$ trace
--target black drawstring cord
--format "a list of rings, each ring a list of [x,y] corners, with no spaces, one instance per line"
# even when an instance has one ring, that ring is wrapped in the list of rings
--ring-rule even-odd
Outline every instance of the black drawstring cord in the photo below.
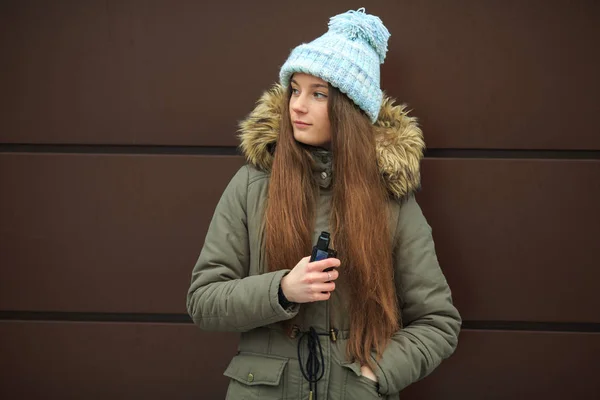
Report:
[[[325,367],[322,347],[318,336],[328,336],[328,333],[318,334],[314,328],[310,327],[308,332],[303,332],[298,341],[298,359],[303,377],[309,382],[309,400],[317,400],[317,383],[324,375]],[[301,346],[305,337],[307,341],[308,351],[308,355],[305,366],[303,365],[301,355]]]

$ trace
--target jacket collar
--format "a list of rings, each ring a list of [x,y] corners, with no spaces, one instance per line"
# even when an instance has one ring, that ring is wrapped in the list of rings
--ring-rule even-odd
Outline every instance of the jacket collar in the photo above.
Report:
[[[315,181],[322,188],[328,188],[331,186],[333,171],[332,165],[333,159],[332,151],[318,147],[306,146],[311,154],[313,162],[312,169]]]
[[[425,146],[421,130],[418,125],[415,117],[408,116],[408,112],[405,105],[394,105],[395,99],[384,96],[382,105],[378,119],[375,124],[376,151],[378,160],[379,169],[390,194],[397,198],[402,198],[418,190],[420,186],[420,164]],[[277,83],[259,99],[255,108],[246,119],[239,124],[240,147],[248,163],[260,170],[270,172],[273,159],[273,151],[277,142],[279,131],[279,123],[281,118],[280,105],[285,95],[285,89]],[[319,174],[328,168],[329,186],[331,177],[331,158],[330,153],[315,149],[311,152],[316,163],[316,168],[314,172]],[[325,153],[329,153],[328,160],[324,158],[318,163]],[[321,171],[319,165],[323,163]]]

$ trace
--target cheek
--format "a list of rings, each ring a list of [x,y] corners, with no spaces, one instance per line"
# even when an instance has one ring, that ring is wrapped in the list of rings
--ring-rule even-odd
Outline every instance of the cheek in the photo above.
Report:
[[[330,129],[330,122],[327,110],[327,108],[326,107],[324,111],[322,114],[321,119],[322,123],[321,124],[325,133],[330,137],[331,136]]]

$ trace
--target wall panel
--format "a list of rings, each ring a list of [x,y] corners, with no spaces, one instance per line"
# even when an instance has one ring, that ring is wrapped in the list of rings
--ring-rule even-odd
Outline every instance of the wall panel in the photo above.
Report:
[[[600,333],[572,333],[550,332],[483,331],[462,330],[457,351],[426,379],[413,385],[401,394],[401,400],[470,399],[548,399],[595,399],[600,397],[600,382],[597,378],[597,360],[600,355]]]
[[[224,399],[228,379],[221,375],[236,351],[238,335],[230,333],[209,333],[201,331],[191,324],[78,323],[0,321],[0,371],[2,375],[0,382],[0,397],[6,399],[129,399],[133,398],[156,399]]]
[[[278,71],[293,47],[324,33],[329,16],[365,5],[361,2],[306,0],[300,8],[281,2],[265,0],[248,3],[213,2],[121,1],[50,2],[32,1],[4,1],[0,6],[0,47],[3,53],[0,105],[0,143],[76,143],[235,146],[236,122],[245,116],[261,93],[278,79]],[[593,1],[540,0],[530,1],[443,1],[432,2],[384,1],[367,5],[367,11],[381,16],[391,33],[388,57],[382,67],[382,86],[389,94],[410,105],[423,124],[431,148],[600,149],[599,123],[595,113],[600,106],[599,52],[595,52],[600,4]]]
[[[596,283],[600,278],[596,250],[600,233],[600,162],[567,160],[434,159],[428,159],[423,164],[423,189],[418,198],[432,227],[439,258],[453,290],[455,302],[466,320],[486,320],[600,322],[600,300],[596,294]]]
[[[217,156],[97,155],[57,154],[1,154],[0,160],[0,244],[0,310],[185,313],[185,297],[193,267],[202,247],[205,234],[216,204],[229,180],[242,164],[239,157]]]

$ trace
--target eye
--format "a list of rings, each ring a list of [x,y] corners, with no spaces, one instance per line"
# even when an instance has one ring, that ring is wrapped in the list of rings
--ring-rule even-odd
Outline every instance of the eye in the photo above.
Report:
[[[292,95],[297,95],[299,94],[299,90],[295,88],[292,88],[291,91]]]
[[[328,98],[327,97],[327,95],[325,93],[319,92],[315,92],[314,94],[315,98],[322,99]]]

